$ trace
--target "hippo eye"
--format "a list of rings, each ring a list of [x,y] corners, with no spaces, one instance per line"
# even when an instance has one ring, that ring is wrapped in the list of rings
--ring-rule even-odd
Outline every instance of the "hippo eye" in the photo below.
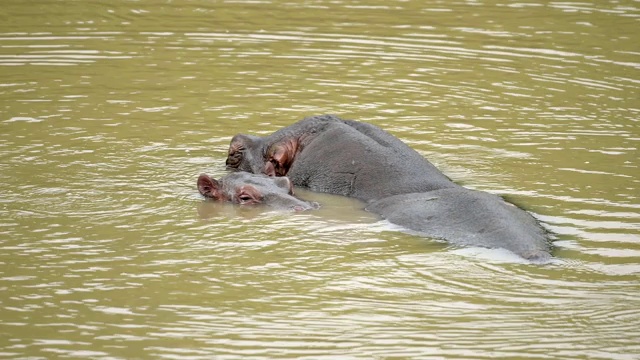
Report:
[[[238,202],[241,204],[253,204],[261,202],[259,201],[255,198],[249,194],[245,193],[241,193],[243,194],[238,195]]]
[[[247,184],[236,189],[234,198],[234,202],[238,203],[242,205],[251,204],[259,204],[262,202],[263,198],[262,194],[254,186]]]

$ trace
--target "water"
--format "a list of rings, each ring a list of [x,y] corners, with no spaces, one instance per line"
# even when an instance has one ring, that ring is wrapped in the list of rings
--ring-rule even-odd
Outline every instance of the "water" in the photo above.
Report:
[[[0,356],[10,358],[352,358],[464,358],[517,357],[635,359],[640,353],[640,209],[638,178],[640,51],[637,33],[640,11],[637,1],[580,2],[402,1],[213,1],[29,2],[3,1],[0,50]],[[328,113],[374,123],[407,142],[461,185],[502,195],[532,212],[555,236],[554,263],[534,266],[500,250],[458,249],[403,233],[363,211],[355,200],[298,190],[299,196],[322,203],[319,211],[290,214],[204,203],[194,185],[200,172],[222,177],[228,142],[235,133],[267,134],[307,116]]]

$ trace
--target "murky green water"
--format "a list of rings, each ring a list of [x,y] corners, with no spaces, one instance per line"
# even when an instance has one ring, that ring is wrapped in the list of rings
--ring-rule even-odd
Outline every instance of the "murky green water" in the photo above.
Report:
[[[134,1],[104,2],[4,0],[0,25],[0,357],[15,358],[342,358],[472,358],[505,357],[631,359],[640,355],[640,195],[638,160],[640,104],[640,2],[628,0],[591,2],[395,1]],[[288,214],[203,203],[194,185],[199,172],[222,176],[228,141],[236,132],[267,134],[309,115],[325,113],[376,123],[406,141],[460,184],[503,195],[529,210],[557,235],[556,261],[546,266],[530,265],[500,251],[448,248],[444,244],[396,232],[349,199],[299,191],[302,196],[323,203],[320,211]]]

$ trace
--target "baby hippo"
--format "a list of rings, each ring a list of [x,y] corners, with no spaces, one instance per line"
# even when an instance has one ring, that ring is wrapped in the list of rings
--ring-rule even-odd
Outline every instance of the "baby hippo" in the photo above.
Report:
[[[263,204],[278,209],[300,211],[318,208],[318,204],[301,200],[293,196],[293,186],[288,177],[270,177],[259,174],[253,174],[245,172],[235,172],[227,175],[217,180],[212,178],[205,174],[201,174],[198,179],[197,184],[199,192],[204,196],[219,201],[230,202],[242,205],[252,205]]]

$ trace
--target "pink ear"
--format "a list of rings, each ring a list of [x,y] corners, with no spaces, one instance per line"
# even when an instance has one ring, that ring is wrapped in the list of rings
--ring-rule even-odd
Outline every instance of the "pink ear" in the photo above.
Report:
[[[284,140],[280,142],[272,144],[267,151],[267,160],[273,164],[275,176],[286,176],[297,152],[298,145],[296,140]]]
[[[286,145],[283,145],[277,144],[272,152],[272,159],[276,161],[279,166],[279,167],[284,173],[278,175],[284,176],[288,170],[288,157]]]
[[[197,180],[197,184],[199,192],[204,196],[208,198],[212,198],[216,200],[222,200],[221,191],[221,184],[216,180],[211,178],[205,174],[201,174]]]

